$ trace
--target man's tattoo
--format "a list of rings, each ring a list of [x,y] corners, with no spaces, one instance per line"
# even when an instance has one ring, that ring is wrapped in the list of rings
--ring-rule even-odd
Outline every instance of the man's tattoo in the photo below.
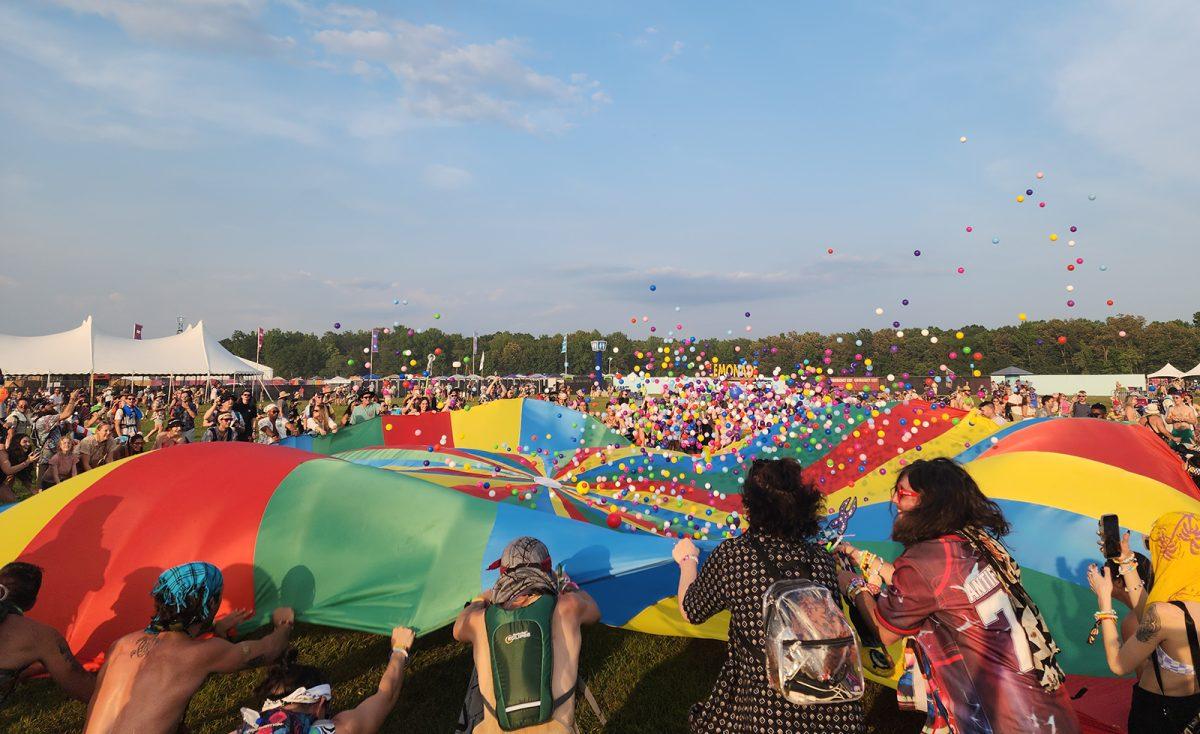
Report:
[[[1149,642],[1157,636],[1161,629],[1161,624],[1159,620],[1154,606],[1151,606],[1146,609],[1143,617],[1136,632],[1136,636],[1139,641],[1144,643]]]
[[[58,650],[61,656],[68,664],[71,668],[73,672],[86,672],[83,667],[75,657],[66,642],[60,639],[58,643]]]
[[[156,646],[158,639],[158,635],[148,635],[137,642],[136,646],[129,656],[134,657],[146,657],[152,649]]]

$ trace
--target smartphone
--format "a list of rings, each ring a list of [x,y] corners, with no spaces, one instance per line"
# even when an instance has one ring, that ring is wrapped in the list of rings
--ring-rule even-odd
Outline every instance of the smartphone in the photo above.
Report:
[[[1105,559],[1114,559],[1121,557],[1121,536],[1118,516],[1114,514],[1106,514],[1101,516],[1099,521],[1102,551]]]

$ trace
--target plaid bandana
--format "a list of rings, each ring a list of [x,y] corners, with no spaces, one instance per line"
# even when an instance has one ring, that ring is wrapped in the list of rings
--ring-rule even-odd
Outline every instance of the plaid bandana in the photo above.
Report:
[[[223,578],[219,569],[207,562],[189,562],[163,571],[151,593],[160,608],[145,630],[149,634],[156,634],[163,631],[186,631],[195,624],[200,624],[202,633],[211,627],[223,590]]]

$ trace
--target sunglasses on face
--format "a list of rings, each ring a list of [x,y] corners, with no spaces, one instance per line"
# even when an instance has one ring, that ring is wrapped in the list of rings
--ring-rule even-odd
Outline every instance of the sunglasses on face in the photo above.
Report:
[[[897,487],[893,487],[892,494],[893,500],[899,500],[919,497],[919,493],[913,490]]]

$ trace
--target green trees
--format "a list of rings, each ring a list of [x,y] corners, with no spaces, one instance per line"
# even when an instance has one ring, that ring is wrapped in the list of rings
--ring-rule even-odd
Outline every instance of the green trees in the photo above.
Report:
[[[969,324],[957,329],[905,328],[900,339],[892,329],[825,334],[795,331],[756,338],[697,339],[695,343],[667,342],[660,337],[638,338],[622,333],[602,334],[597,330],[568,333],[568,357],[572,374],[589,373],[594,365],[589,342],[602,337],[609,343],[604,366],[622,373],[653,361],[653,374],[663,374],[661,346],[671,351],[684,348],[684,360],[671,363],[670,372],[694,374],[698,363],[715,357],[722,362],[757,361],[760,372],[768,375],[777,366],[786,374],[805,362],[821,367],[829,349],[832,368],[865,374],[864,359],[871,359],[874,375],[939,373],[941,364],[963,376],[978,368],[983,374],[1014,364],[1036,373],[1136,373],[1154,370],[1169,361],[1186,370],[1200,361],[1200,311],[1191,321],[1148,322],[1141,316],[1119,315],[1100,321],[1080,319],[1025,322],[993,328]],[[370,331],[327,332],[322,335],[273,329],[266,332],[260,360],[285,378],[364,374],[369,356],[362,351],[370,346]],[[379,336],[379,348],[371,372],[395,375],[404,366],[418,375],[426,366],[427,355],[437,353],[433,374],[471,373],[472,337],[433,329],[410,334],[404,325]],[[479,336],[477,360],[486,353],[483,374],[561,373],[563,363],[562,334],[540,335],[507,331]],[[238,330],[221,343],[233,353],[253,360],[257,334]]]

